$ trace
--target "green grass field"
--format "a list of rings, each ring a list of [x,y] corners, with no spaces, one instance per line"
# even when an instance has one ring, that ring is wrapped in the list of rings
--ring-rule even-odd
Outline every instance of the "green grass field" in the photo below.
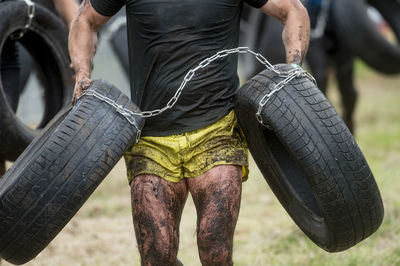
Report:
[[[400,76],[389,77],[380,75],[358,64],[357,81],[360,97],[356,112],[356,139],[371,167],[381,191],[385,207],[385,219],[379,230],[369,238],[347,251],[331,254],[324,251],[311,242],[297,227],[286,213],[269,188],[252,161],[250,179],[243,185],[243,197],[241,211],[235,237],[234,256],[235,265],[390,265],[400,265],[400,109]],[[122,160],[110,174],[75,217],[48,247],[35,259],[26,265],[140,265],[130,213],[130,196],[125,174],[125,167]],[[197,253],[195,233],[196,214],[191,198],[188,198],[181,226],[181,237],[179,257],[185,265],[200,265]],[[335,84],[331,84],[327,97],[340,109]],[[2,266],[10,264],[3,262]]]

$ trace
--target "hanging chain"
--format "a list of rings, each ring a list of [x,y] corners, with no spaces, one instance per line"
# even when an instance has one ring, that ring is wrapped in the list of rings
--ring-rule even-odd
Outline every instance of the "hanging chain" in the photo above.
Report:
[[[257,112],[256,113],[256,117],[259,122],[260,123],[264,126],[269,127],[263,120],[261,113],[264,107],[275,93],[282,89],[284,87],[292,80],[297,77],[301,77],[304,76],[308,78],[315,84],[316,84],[316,82],[313,76],[308,73],[299,66],[298,65],[294,65],[293,64],[294,68],[285,73],[282,72],[278,75],[282,77],[285,78],[275,85],[274,89],[269,93],[263,96],[259,103]]]
[[[225,57],[231,54],[249,53],[255,56],[255,58],[267,68],[285,79],[275,85],[271,92],[263,97],[259,103],[258,110],[256,114],[257,120],[262,124],[266,126],[263,121],[261,115],[262,108],[264,107],[269,100],[271,96],[280,90],[294,78],[301,76],[307,76],[314,82],[315,82],[314,78],[299,66],[296,67],[287,72],[281,72],[275,69],[275,67],[262,55],[251,50],[247,47],[238,47],[236,48],[223,50],[218,52],[212,56],[207,58],[202,61],[194,68],[187,72],[181,84],[173,96],[163,108],[153,110],[149,111],[135,112],[124,108],[111,99],[106,97],[95,91],[95,89],[88,89],[84,91],[80,97],[86,95],[90,95],[100,99],[111,105],[133,125],[139,130],[135,122],[134,116],[147,117],[152,117],[160,114],[167,110],[172,108],[176,103],[186,85],[194,76],[197,71],[206,67],[215,60]]]
[[[23,0],[27,6],[27,20],[25,25],[22,29],[15,33],[10,36],[10,37],[12,40],[16,40],[22,38],[23,36],[31,26],[33,18],[34,18],[35,14],[35,3],[30,0]]]
[[[132,111],[123,107],[123,106],[118,104],[113,100],[99,93],[94,89],[87,89],[89,90],[85,90],[81,97],[84,95],[94,96],[94,97],[99,99],[110,105],[119,113],[128,120],[128,122],[136,128],[137,132],[135,141],[137,143],[139,139],[141,134],[141,130],[138,125],[136,121],[134,116],[137,115]]]

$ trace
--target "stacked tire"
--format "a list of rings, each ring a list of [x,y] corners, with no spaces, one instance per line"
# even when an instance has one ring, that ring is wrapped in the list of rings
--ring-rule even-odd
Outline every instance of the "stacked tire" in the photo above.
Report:
[[[356,55],[372,68],[384,74],[396,74],[400,72],[400,2],[397,0],[333,0],[332,3],[332,13],[335,32],[343,43]],[[261,20],[247,26],[246,31],[241,31],[241,45],[247,46],[261,53],[273,64],[279,63],[283,63],[285,59],[284,47],[281,39],[282,27],[279,22],[267,16],[263,16]],[[261,71],[262,65],[254,66],[255,60],[247,59],[243,59],[245,77],[251,77]],[[386,36],[373,19],[371,15],[372,7],[379,12],[386,25],[392,32],[392,36]],[[253,11],[250,10],[244,13],[253,15]],[[247,64],[249,60],[252,64]],[[246,18],[242,19],[246,22]]]
[[[1,81],[8,77],[1,77],[0,82],[0,159],[14,161],[23,151],[35,137],[39,135],[42,128],[71,100],[73,87],[72,80],[72,72],[69,67],[70,62],[68,54],[67,42],[68,34],[67,29],[62,20],[46,8],[36,3],[34,16],[28,29],[23,35],[18,34],[25,29],[24,28],[27,23],[28,5],[23,1],[4,1],[0,3],[0,52],[3,52],[3,48],[6,42],[15,42],[19,47],[23,46],[24,50],[28,51],[36,70],[38,78],[43,88],[44,110],[41,120],[35,129],[32,128],[25,124],[16,116],[15,109],[11,106],[9,98]],[[27,64],[21,64],[21,73],[25,73],[24,76],[29,75],[32,69],[26,69]],[[21,90],[16,87],[15,90]],[[17,101],[19,99],[11,99]]]
[[[346,43],[353,53],[358,56],[371,67],[380,72],[387,74],[395,74],[400,72],[400,2],[396,0],[354,0],[350,1],[346,0],[333,0],[333,13],[337,32],[342,42]],[[393,36],[389,37],[394,39],[394,41],[390,41],[372,19],[369,9],[371,6],[377,10],[385,21],[386,25],[392,29]]]

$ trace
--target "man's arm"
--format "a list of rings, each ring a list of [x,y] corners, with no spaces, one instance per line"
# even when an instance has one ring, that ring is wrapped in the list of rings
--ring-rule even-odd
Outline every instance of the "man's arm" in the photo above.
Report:
[[[107,22],[110,17],[104,16],[96,12],[91,5],[90,0],[84,0],[80,8],[77,16],[73,21],[71,25],[69,37],[69,51],[73,68],[75,72],[75,85],[73,99],[73,103],[75,102],[76,98],[81,96],[82,92],[90,86],[90,77],[92,69],[92,61],[96,51],[98,41],[98,37],[97,37],[100,26]]]
[[[69,28],[70,28],[72,20],[74,19],[78,12],[79,5],[78,4],[75,0],[54,0],[54,5],[56,9],[56,10],[60,15]]]
[[[282,37],[286,52],[286,64],[296,64],[301,65],[306,54],[308,48],[310,32],[310,25],[308,13],[299,0],[270,0],[264,5],[260,9],[265,13],[279,20],[284,26]]]

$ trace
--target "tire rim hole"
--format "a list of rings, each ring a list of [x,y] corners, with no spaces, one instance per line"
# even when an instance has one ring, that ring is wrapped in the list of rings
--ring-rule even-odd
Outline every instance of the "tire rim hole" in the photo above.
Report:
[[[313,194],[310,186],[297,162],[294,160],[282,143],[274,133],[268,129],[264,129],[263,134],[264,132],[265,139],[269,140],[270,144],[269,145],[272,154],[279,166],[281,170],[285,177],[283,184],[287,189],[291,190],[293,194],[296,198],[297,204],[300,204],[304,206],[311,212],[316,216],[322,219],[322,214],[317,201]]]
[[[3,73],[5,68],[2,69],[1,78],[2,86],[7,95],[7,100],[10,109],[20,121],[23,125],[33,129],[38,129],[42,128],[46,125],[62,106],[63,100],[61,75],[55,57],[50,48],[40,36],[29,30],[22,38],[15,42],[18,56],[19,72],[19,85],[13,87],[12,82],[6,80],[7,73]],[[9,37],[3,46],[10,45],[12,41]],[[0,57],[5,58],[2,49]],[[56,80],[60,85],[54,86]],[[7,63],[2,61],[3,68]],[[49,71],[54,72],[49,76]]]

